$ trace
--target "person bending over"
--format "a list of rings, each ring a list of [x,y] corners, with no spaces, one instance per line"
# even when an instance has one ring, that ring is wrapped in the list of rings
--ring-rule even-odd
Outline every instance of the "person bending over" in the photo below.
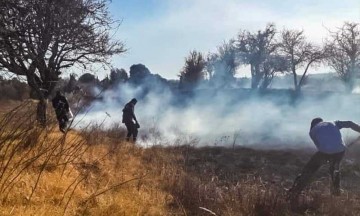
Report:
[[[345,128],[349,128],[360,133],[360,126],[351,121],[343,121],[327,122],[320,118],[316,118],[312,120],[309,134],[317,149],[318,150],[311,158],[307,163],[300,174],[297,177],[294,182],[292,187],[289,191],[290,201],[296,203],[301,192],[310,182],[311,178],[316,171],[325,163],[329,163],[329,171],[332,184],[331,185],[330,190],[331,194],[337,196],[341,194],[340,185],[340,163],[344,155],[346,148],[339,129]]]

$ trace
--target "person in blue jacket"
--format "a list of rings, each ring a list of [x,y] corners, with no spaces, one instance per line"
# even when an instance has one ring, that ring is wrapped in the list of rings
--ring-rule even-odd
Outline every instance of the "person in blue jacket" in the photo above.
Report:
[[[310,183],[311,178],[316,171],[325,163],[329,163],[329,171],[331,179],[332,184],[330,190],[331,194],[337,196],[341,194],[340,185],[340,163],[344,155],[346,147],[342,138],[340,131],[340,129],[345,128],[349,128],[360,133],[360,126],[351,121],[343,121],[327,122],[320,118],[316,118],[312,120],[309,134],[316,147],[318,151],[314,154],[305,166],[302,171],[297,177],[294,182],[292,187],[289,191],[290,201],[295,202],[303,189]]]

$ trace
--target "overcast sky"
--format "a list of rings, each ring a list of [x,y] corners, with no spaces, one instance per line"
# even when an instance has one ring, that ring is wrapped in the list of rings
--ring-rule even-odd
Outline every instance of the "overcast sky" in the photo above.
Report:
[[[304,0],[300,1],[284,0],[254,0],[250,1],[240,0],[113,0],[109,8],[113,18],[122,20],[122,24],[117,32],[115,37],[124,41],[129,52],[113,58],[113,66],[128,70],[132,64],[142,63],[148,67],[152,73],[157,73],[168,79],[175,79],[184,64],[184,59],[192,49],[206,53],[215,51],[217,46],[225,40],[235,37],[240,29],[255,31],[262,29],[270,22],[275,23],[279,30],[284,28],[303,29],[309,40],[319,43],[327,36],[326,28],[333,29],[342,25],[344,21],[360,22],[360,0]]]

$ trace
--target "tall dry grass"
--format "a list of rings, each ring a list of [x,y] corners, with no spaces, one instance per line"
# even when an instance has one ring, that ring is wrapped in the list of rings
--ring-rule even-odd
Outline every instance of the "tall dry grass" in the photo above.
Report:
[[[282,150],[275,151],[255,150],[247,148],[197,147],[198,140],[182,136],[173,143],[168,143],[160,137],[155,127],[147,131],[141,130],[146,147],[124,141],[125,131],[121,124],[105,130],[101,124],[88,126],[80,130],[72,130],[64,134],[58,132],[55,118],[51,117],[46,128],[36,126],[34,104],[30,101],[20,105],[1,117],[0,122],[0,215],[168,215],[334,215],[360,215],[359,197],[360,187],[356,185],[360,177],[360,162],[357,158],[360,154],[360,148],[354,148],[351,154],[344,160],[343,181],[344,194],[339,197],[331,197],[328,192],[329,181],[327,177],[327,170],[323,169],[315,176],[315,180],[301,196],[299,204],[296,208],[291,208],[286,198],[286,190],[311,155],[311,152]],[[154,136],[156,140],[155,145],[149,146]]]
[[[360,206],[358,202],[360,195],[360,188],[356,182],[360,177],[355,171],[359,168],[359,163],[354,161],[351,157],[345,159],[343,165],[343,185],[344,193],[338,197],[334,197],[329,194],[329,182],[326,165],[316,174],[312,183],[303,193],[300,198],[297,206],[290,206],[287,197],[287,191],[295,177],[313,153],[309,152],[283,150],[275,151],[240,148],[235,149],[216,147],[210,147],[194,148],[190,146],[182,146],[169,149],[154,148],[155,159],[149,158],[150,153],[145,155],[147,164],[154,164],[147,161],[156,160],[160,164],[156,170],[162,170],[158,174],[162,176],[161,180],[165,190],[172,194],[175,208],[180,207],[184,215],[360,215]],[[173,165],[169,163],[169,151],[172,156]],[[360,151],[353,151],[354,155],[358,158]]]
[[[60,215],[151,215],[167,215],[166,207],[161,200],[167,196],[146,182],[147,171],[142,168],[141,161],[143,149],[122,141],[120,137],[124,132],[122,128],[118,127],[105,131],[96,126],[89,126],[80,131],[72,130],[64,134],[58,132],[57,124],[53,116],[45,128],[37,126],[34,103],[30,101],[20,105],[1,117],[0,126],[0,215],[45,215],[49,214]]]

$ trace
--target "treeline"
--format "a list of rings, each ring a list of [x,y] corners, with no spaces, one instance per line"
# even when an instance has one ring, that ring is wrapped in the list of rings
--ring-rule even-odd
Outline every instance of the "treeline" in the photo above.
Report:
[[[2,76],[0,76],[0,100],[22,100],[28,98],[29,98],[29,94],[30,90],[29,86],[25,83],[16,78],[8,79],[6,79]]]
[[[67,86],[67,91],[71,91],[79,83],[92,83],[101,89],[117,88],[119,85],[127,83],[136,86],[141,86],[145,92],[151,89],[160,90],[164,88],[177,89],[184,91],[190,91],[200,88],[233,88],[244,87],[244,80],[236,77],[241,67],[250,69],[250,89],[268,90],[275,78],[281,75],[291,76],[292,88],[296,93],[300,93],[302,87],[309,82],[308,74],[320,67],[325,67],[336,73],[338,79],[342,81],[347,91],[352,92],[356,86],[356,82],[360,77],[360,23],[345,22],[342,26],[333,31],[329,30],[328,36],[323,40],[322,44],[316,44],[308,40],[303,30],[286,29],[278,30],[274,24],[268,24],[264,29],[253,32],[242,30],[232,39],[224,42],[218,46],[216,52],[204,54],[195,50],[190,52],[185,61],[184,65],[179,74],[179,80],[167,80],[156,74],[152,74],[146,66],[139,64],[131,66],[129,72],[124,69],[113,68],[107,77],[101,80],[90,74],[83,74],[77,81],[73,76]]]
[[[241,30],[234,38],[227,41],[217,47],[217,51],[213,53],[204,54],[195,50],[191,52],[185,60],[185,64],[179,75],[180,79],[180,88],[187,89],[193,89],[201,86],[220,87],[230,87],[234,85],[236,72],[242,66],[250,68],[251,76],[251,89],[267,89],[273,80],[275,76],[282,74],[290,74],[293,78],[293,88],[296,92],[300,92],[301,88],[304,84],[309,71],[319,66],[327,66],[331,68],[332,72],[336,72],[338,76],[344,83],[348,91],[352,91],[355,86],[356,79],[360,78],[360,28],[359,23],[346,22],[341,26],[333,31],[329,30],[328,37],[324,39],[323,44],[316,44],[308,40],[305,35],[303,30],[284,29],[279,31],[274,24],[268,24],[265,29],[256,32],[252,32],[245,30]]]
[[[129,73],[124,69],[112,68],[109,73],[104,79],[100,79],[94,75],[89,73],[85,73],[78,77],[76,74],[71,74],[68,79],[62,79],[59,83],[59,88],[65,92],[69,93],[74,92],[80,91],[84,96],[93,97],[100,96],[103,91],[110,90],[115,90],[119,88],[119,86],[126,84],[130,86],[136,87],[140,87],[138,94],[143,95],[151,91],[162,91],[166,88],[177,88],[177,82],[167,80],[159,75],[151,73],[151,72],[145,65],[141,64],[135,64],[130,67]]]
[[[179,74],[179,80],[166,80],[157,74],[153,74],[144,64],[133,64],[128,72],[124,69],[112,68],[104,79],[100,79],[93,74],[87,73],[81,75],[71,74],[69,78],[61,78],[57,81],[59,89],[69,93],[80,91],[86,96],[93,97],[99,95],[106,90],[115,89],[122,85],[126,84],[136,87],[141,87],[141,94],[145,94],[150,91],[161,91],[165,89],[177,89],[183,91],[190,91],[200,88],[232,88],[245,87],[243,79],[236,78],[239,68],[244,67],[249,68],[251,73],[250,82],[251,89],[265,90],[269,89],[275,77],[282,75],[291,76],[293,89],[298,93],[307,82],[309,72],[320,66],[328,66],[344,84],[350,93],[355,87],[357,81],[360,77],[360,24],[346,22],[341,26],[333,31],[329,30],[329,34],[322,44],[316,44],[308,40],[305,36],[304,31],[284,29],[279,31],[274,24],[269,24],[263,29],[256,32],[241,30],[234,38],[224,42],[218,46],[216,52],[204,54],[195,50],[190,52],[186,58],[184,65]],[[7,80],[0,77],[0,99],[9,99],[20,100],[28,97],[37,98],[33,91],[24,83],[15,78],[11,80]]]

